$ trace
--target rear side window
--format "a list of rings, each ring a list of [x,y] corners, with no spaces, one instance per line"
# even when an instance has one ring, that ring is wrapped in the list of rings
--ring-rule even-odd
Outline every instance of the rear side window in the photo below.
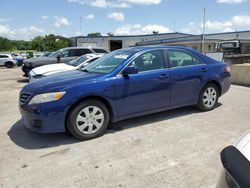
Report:
[[[80,56],[85,54],[92,53],[89,49],[68,49],[70,50],[66,50],[62,52],[62,56],[65,57],[73,57]]]
[[[0,55],[0,58],[10,58],[6,55]]]
[[[92,49],[97,53],[107,53],[107,51],[103,49]]]
[[[92,53],[89,49],[76,49],[74,50],[75,52],[75,56],[80,56],[85,54]]]
[[[184,51],[180,50],[174,50],[170,49],[172,50],[168,50],[168,55],[171,68],[172,67],[178,67],[187,66],[191,66],[203,64],[205,63],[194,57],[188,53]]]

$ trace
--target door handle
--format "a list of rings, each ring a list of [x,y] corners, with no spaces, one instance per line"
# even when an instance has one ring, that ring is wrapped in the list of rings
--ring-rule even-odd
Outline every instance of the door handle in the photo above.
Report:
[[[166,74],[161,74],[159,77],[159,79],[168,79],[168,75]]]
[[[207,72],[209,70],[207,68],[203,68],[202,67],[201,72]]]

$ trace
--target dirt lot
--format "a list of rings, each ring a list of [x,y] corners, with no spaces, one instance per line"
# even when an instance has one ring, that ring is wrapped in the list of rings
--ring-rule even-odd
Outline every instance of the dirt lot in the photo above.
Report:
[[[220,99],[220,103],[214,111],[201,113],[189,107],[128,120],[115,124],[115,128],[107,131],[104,136],[90,141],[80,142],[64,133],[54,134],[39,134],[29,131],[22,125],[18,108],[18,95],[20,88],[26,84],[20,68],[8,69],[0,68],[0,117],[1,121],[0,128],[0,187],[127,187],[215,187],[221,168],[219,153],[222,148],[235,142],[238,137],[250,128],[250,88],[236,86],[232,86],[230,91]]]

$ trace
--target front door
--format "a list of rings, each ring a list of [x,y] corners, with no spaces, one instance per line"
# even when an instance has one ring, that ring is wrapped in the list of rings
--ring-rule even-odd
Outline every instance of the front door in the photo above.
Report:
[[[146,111],[168,106],[169,104],[170,93],[169,89],[170,85],[169,75],[169,71],[166,67],[165,55],[163,50],[153,50],[144,53],[139,56],[132,61],[128,66],[134,66],[138,68],[139,72],[138,74],[132,74],[127,77],[120,75],[116,77],[116,82],[115,91],[118,97],[117,102],[117,107],[119,110],[119,116],[122,116]]]

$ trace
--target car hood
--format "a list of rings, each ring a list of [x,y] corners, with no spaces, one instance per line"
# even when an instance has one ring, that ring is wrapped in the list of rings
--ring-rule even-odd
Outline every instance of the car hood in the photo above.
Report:
[[[35,80],[36,81],[30,83],[23,87],[21,93],[23,92],[33,94],[44,93],[58,91],[64,91],[77,85],[80,85],[86,83],[93,82],[97,79],[104,76],[104,74],[89,73],[81,71],[75,70],[71,71],[68,71],[55,74],[41,79]]]
[[[32,69],[31,73],[29,74],[33,74],[30,76],[37,75],[47,75],[67,70],[74,70],[75,68],[74,66],[68,65],[64,63],[58,63],[60,64],[56,64],[46,65]]]

